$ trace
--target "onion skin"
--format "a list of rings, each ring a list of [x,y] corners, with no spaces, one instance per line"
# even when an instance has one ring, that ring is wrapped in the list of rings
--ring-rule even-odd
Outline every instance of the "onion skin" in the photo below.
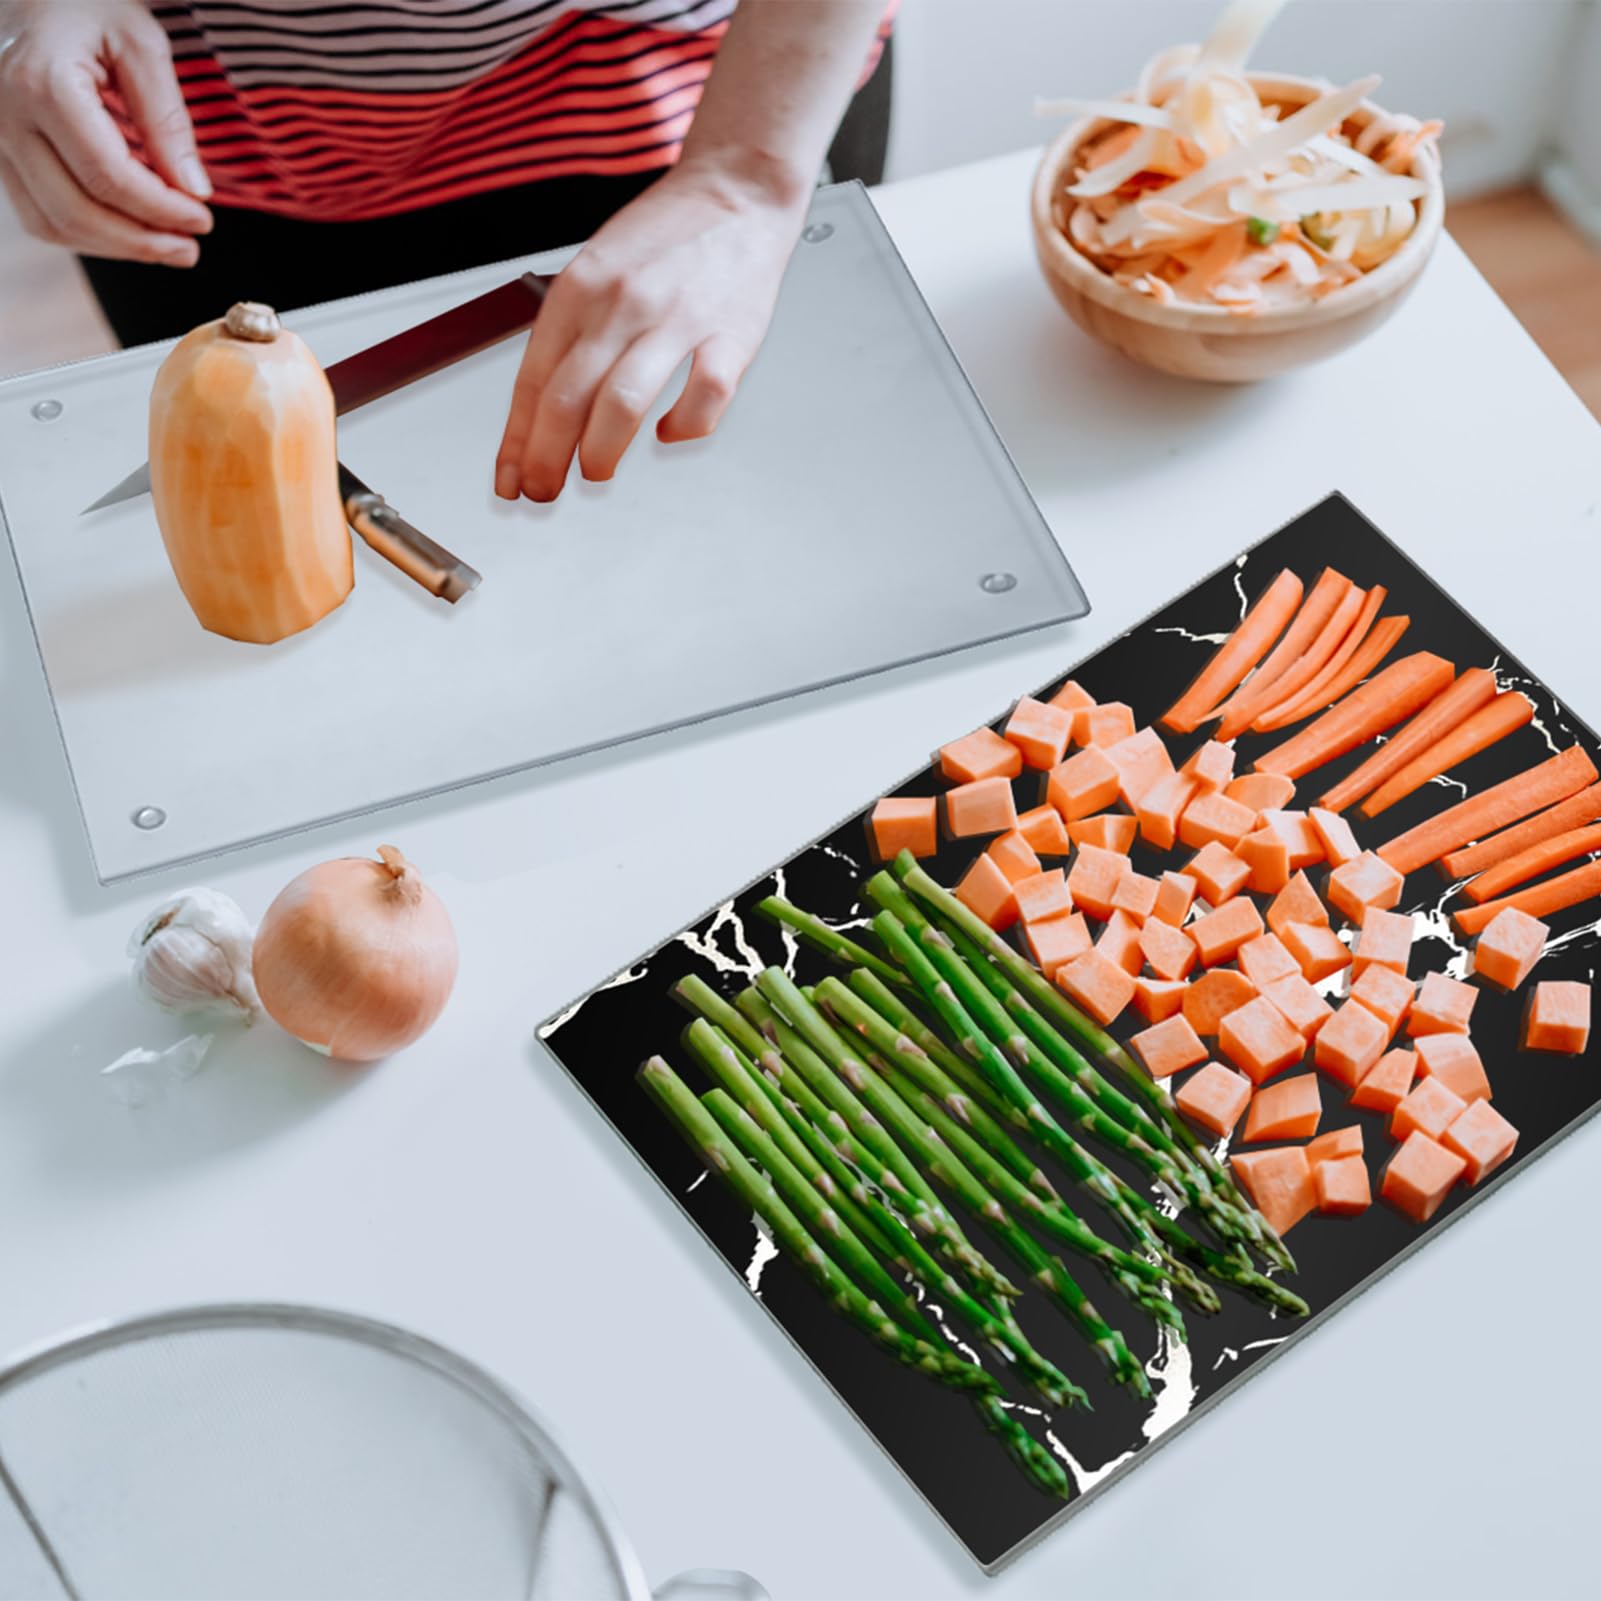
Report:
[[[342,858],[315,866],[298,875],[274,900],[258,928],[253,953],[253,976],[263,1008],[280,1027],[313,1048],[343,1062],[370,1062],[395,1052],[419,1038],[437,1019],[449,996],[457,972],[458,952],[453,927],[442,903],[397,849],[382,845],[378,859]]]

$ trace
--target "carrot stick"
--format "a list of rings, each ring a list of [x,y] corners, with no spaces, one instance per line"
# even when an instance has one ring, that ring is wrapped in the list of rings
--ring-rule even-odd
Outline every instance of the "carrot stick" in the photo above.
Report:
[[[1570,796],[1601,778],[1584,749],[1575,746],[1451,807],[1387,842],[1377,853],[1404,875],[1435,861],[1466,844]]]
[[[1297,612],[1292,623],[1272,652],[1237,692],[1221,705],[1211,707],[1202,721],[1218,715],[1227,720],[1247,701],[1267,692],[1313,643],[1343,597],[1352,587],[1350,580],[1332,568],[1325,568]]]
[[[1497,686],[1493,672],[1473,667],[1462,674],[1391,739],[1345,779],[1328,790],[1319,800],[1324,808],[1338,812],[1367,795],[1495,697]]]
[[[1601,784],[1595,784],[1511,827],[1503,829],[1476,844],[1448,854],[1441,859],[1441,866],[1451,879],[1462,879],[1509,858],[1528,847],[1601,817]]]
[[[1526,697],[1515,692],[1505,692],[1484,705],[1411,760],[1362,802],[1360,808],[1366,817],[1375,817],[1434,777],[1483,750],[1531,720],[1534,708]]]
[[[1574,905],[1601,893],[1601,861],[1592,861],[1581,867],[1510,895],[1456,912],[1452,918],[1463,935],[1477,935],[1503,908],[1512,907],[1538,918]]]
[[[1341,670],[1332,672],[1332,662],[1289,704],[1275,707],[1258,719],[1254,726],[1260,731],[1272,731],[1298,721],[1335,703],[1365,678],[1394,647],[1409,626],[1410,616],[1402,615],[1381,619]]]
[[[1230,693],[1266,653],[1293,616],[1301,599],[1303,586],[1300,579],[1288,569],[1282,570],[1253,604],[1231,635],[1217,650],[1181,698],[1161,719],[1166,726],[1178,732],[1189,732],[1198,727],[1219,700]]]
[[[1416,711],[1450,682],[1454,674],[1453,664],[1431,653],[1420,652],[1400,659],[1360,686],[1294,736],[1259,757],[1253,765],[1256,770],[1274,772],[1295,779],[1353,749]]]
[[[1490,868],[1465,886],[1464,893],[1477,904],[1502,894],[1544,873],[1601,849],[1601,825],[1592,825],[1565,832],[1535,844]]]
[[[1253,694],[1250,682],[1235,700],[1240,702],[1236,710],[1226,713],[1215,737],[1220,740],[1232,739],[1251,725],[1252,721],[1277,698],[1288,698],[1299,692],[1333,656],[1353,626],[1364,605],[1367,593],[1358,586],[1348,585],[1333,613],[1301,656],[1277,681]]]
[[[1332,679],[1355,653],[1368,633],[1388,593],[1386,586],[1378,585],[1367,591],[1353,622],[1329,660],[1316,673],[1309,675],[1301,687],[1286,690],[1290,674],[1278,685],[1274,686],[1269,705],[1256,716],[1251,725],[1255,731],[1266,732],[1277,726],[1271,719],[1278,706],[1293,703],[1308,685],[1327,675]]]

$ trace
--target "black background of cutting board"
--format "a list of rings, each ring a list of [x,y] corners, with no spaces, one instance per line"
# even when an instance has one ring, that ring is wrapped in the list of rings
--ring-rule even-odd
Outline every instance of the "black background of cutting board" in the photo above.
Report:
[[[1073,677],[1098,700],[1126,700],[1139,727],[1157,720],[1216,647],[1185,636],[1226,632],[1279,569],[1292,566],[1308,587],[1327,563],[1360,585],[1389,587],[1382,614],[1409,613],[1412,624],[1388,659],[1425,648],[1467,666],[1494,666],[1503,684],[1526,692],[1558,747],[1578,741],[1596,758],[1597,738],[1378,530],[1336,494],[1035,692],[1045,696]],[[1508,997],[1482,986],[1471,1029],[1492,1081],[1495,1104],[1522,1132],[1514,1158],[1476,1191],[1459,1189],[1422,1230],[1378,1202],[1360,1219],[1308,1218],[1289,1239],[1301,1271],[1291,1282],[1312,1306],[1309,1320],[1283,1319],[1225,1290],[1222,1313],[1209,1319],[1187,1310],[1195,1392],[1190,1418],[1278,1348],[1323,1323],[1333,1308],[1518,1170],[1601,1103],[1601,1077],[1590,1060],[1520,1052],[1517,1039],[1524,992]],[[769,1261],[760,1280],[761,1301],[982,1566],[993,1567],[1085,1498],[1064,1505],[1036,1492],[982,1428],[968,1402],[901,1367],[833,1313],[790,1263]],[[632,1074],[644,1057],[660,1051],[697,1090],[708,1084],[678,1038],[688,1018],[667,991],[689,972],[729,994],[750,981],[673,938],[539,1031],[547,1046],[735,1271],[742,1275],[753,1246],[753,1221],[715,1181],[694,1185],[702,1166],[636,1084]],[[874,796],[862,811],[691,926],[732,966],[786,962],[785,940],[749,908],[774,890],[832,922],[847,923],[874,909],[857,901],[858,886],[872,868],[865,825]],[[1019,1318],[1035,1343],[1089,1392],[1095,1408],[1058,1411],[1052,1428],[1076,1462],[1092,1470],[1131,1451],[1123,1472],[1150,1446],[1141,1429],[1152,1408],[1117,1389],[1052,1304],[1030,1292],[1019,1305]],[[1588,979],[1600,941],[1593,902],[1552,917],[1553,935],[1589,929],[1542,959],[1534,978]],[[1454,771],[1476,792],[1551,754],[1542,732],[1530,724]],[[1071,1271],[1143,1361],[1157,1355],[1156,1331],[1086,1263],[1068,1256]],[[1458,798],[1461,792],[1430,783],[1373,822],[1348,812],[1360,844],[1370,849]],[[1375,1191],[1389,1145],[1383,1116],[1349,1110],[1338,1087],[1324,1077],[1322,1129],[1361,1122]],[[1448,889],[1435,868],[1409,878],[1400,909],[1437,909]],[[939,881],[953,884],[984,841],[957,841],[925,864]],[[1304,805],[1370,753],[1369,746],[1303,779],[1294,805]],[[1414,943],[1411,976],[1445,967],[1453,948],[1438,936]],[[750,1469],[789,1443],[762,1437],[761,1418],[749,1417]],[[790,969],[800,982],[817,982],[832,965],[803,947]],[[932,765],[891,792],[919,796],[948,788]],[[1135,845],[1135,868],[1153,875],[1183,859]],[[1043,775],[1027,771],[1016,783],[1019,810],[1043,800]],[[1241,738],[1237,771],[1285,734]],[[832,1488],[819,1478],[810,1515],[824,1528]],[[1080,1209],[1108,1237],[1123,1243],[1115,1225],[1085,1200]],[[1206,736],[1204,731],[1167,740],[1177,762]],[[716,1405],[743,1406],[735,1379]],[[1142,1024],[1132,1011],[1114,1029],[1122,1038]],[[1341,1380],[1335,1371],[1325,1392],[1335,1406]],[[1037,1399],[1015,1384],[1011,1394],[1028,1406]],[[803,763],[784,778],[804,782]],[[1011,1270],[996,1245],[988,1254]]]

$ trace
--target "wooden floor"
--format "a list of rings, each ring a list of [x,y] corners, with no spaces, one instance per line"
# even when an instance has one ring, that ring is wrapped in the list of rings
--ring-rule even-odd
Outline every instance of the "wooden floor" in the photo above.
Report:
[[[1521,322],[1598,418],[1601,414],[1601,250],[1570,224],[1536,189],[1522,188],[1452,206],[1450,230]],[[0,202],[0,375],[96,354],[115,347],[74,262],[63,252],[26,238],[8,208]]]

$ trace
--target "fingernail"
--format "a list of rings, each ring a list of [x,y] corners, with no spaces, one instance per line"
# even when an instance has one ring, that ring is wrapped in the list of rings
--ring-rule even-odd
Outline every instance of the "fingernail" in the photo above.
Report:
[[[178,267],[192,267],[198,259],[198,248],[190,241],[178,241],[163,250],[159,258],[162,264]]]
[[[194,196],[201,199],[209,198],[213,191],[213,186],[202,164],[195,155],[191,154],[180,159],[179,172],[184,187]]]
[[[519,488],[519,473],[515,464],[507,462],[497,465],[495,480],[495,492],[498,497],[509,500],[516,500]]]

